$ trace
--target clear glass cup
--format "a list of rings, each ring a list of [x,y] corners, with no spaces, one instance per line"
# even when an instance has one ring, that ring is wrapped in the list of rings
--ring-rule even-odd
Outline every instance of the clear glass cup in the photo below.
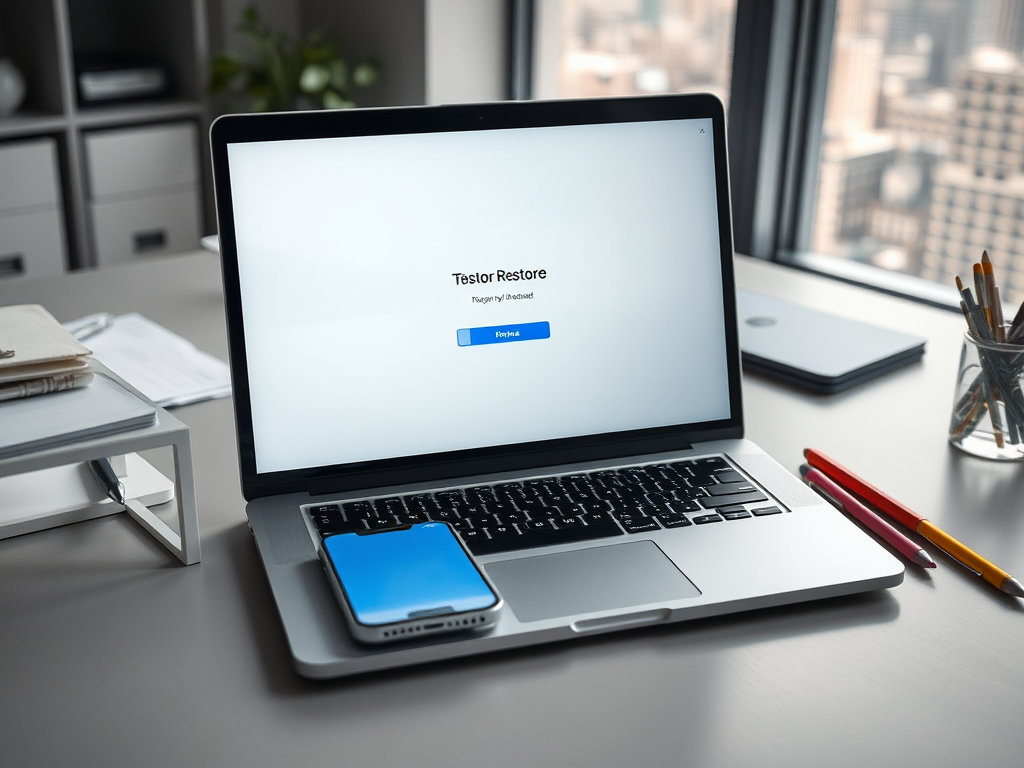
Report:
[[[975,456],[998,460],[1021,461],[1024,457],[1024,345],[990,342],[976,339],[969,331],[965,333],[957,380],[949,433],[950,443]]]

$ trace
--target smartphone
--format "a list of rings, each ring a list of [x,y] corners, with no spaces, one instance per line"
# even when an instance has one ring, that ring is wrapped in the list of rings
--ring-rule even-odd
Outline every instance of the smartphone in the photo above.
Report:
[[[357,640],[369,643],[384,643],[440,633],[492,627],[496,622],[504,604],[491,582],[476,564],[457,535],[446,522],[427,522],[376,531],[328,535],[321,540],[320,557],[328,578],[345,614],[351,633]]]

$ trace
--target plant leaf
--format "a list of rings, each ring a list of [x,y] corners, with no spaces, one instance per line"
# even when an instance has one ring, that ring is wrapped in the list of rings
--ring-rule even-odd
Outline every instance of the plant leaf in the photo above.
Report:
[[[355,84],[362,87],[370,85],[375,82],[378,76],[378,69],[375,64],[368,62],[364,62],[356,67],[352,74],[352,79]]]
[[[326,90],[323,95],[323,106],[328,109],[346,109],[355,107],[354,102],[345,99],[331,90]]]
[[[327,86],[330,80],[331,74],[327,68],[319,64],[309,64],[302,70],[299,80],[299,85],[302,91],[312,94],[317,94],[323,91]]]

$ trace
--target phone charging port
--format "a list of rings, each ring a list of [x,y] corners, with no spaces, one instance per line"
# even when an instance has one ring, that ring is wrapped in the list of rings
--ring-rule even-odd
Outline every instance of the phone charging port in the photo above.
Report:
[[[423,629],[427,631],[440,628],[444,626],[444,622],[432,622],[434,623],[424,624]]]

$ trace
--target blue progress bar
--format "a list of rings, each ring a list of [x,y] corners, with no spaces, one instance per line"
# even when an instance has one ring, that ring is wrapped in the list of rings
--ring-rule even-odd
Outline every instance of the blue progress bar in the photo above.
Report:
[[[542,339],[550,338],[550,329],[548,321],[510,325],[457,329],[458,346],[470,346]]]

